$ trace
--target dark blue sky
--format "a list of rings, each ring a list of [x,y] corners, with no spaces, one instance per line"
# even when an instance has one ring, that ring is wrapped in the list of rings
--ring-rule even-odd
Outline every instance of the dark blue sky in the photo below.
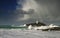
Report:
[[[0,0],[0,9],[5,10],[14,10],[16,8],[17,2],[16,0]]]
[[[9,20],[9,24],[10,22],[9,19],[10,20],[12,16],[10,15],[13,15],[13,11],[16,10],[17,2],[17,0],[0,0],[0,24],[5,24],[6,23],[7,25]]]
[[[8,15],[8,11],[12,11],[16,9],[17,1],[15,0],[0,0],[0,14],[1,16]]]

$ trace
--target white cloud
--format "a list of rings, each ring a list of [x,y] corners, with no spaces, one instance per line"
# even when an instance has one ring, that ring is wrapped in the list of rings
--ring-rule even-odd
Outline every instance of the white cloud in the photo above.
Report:
[[[58,11],[58,10],[57,6],[58,8],[57,3],[56,1],[51,3],[51,1],[46,1],[42,0],[44,1],[38,0],[40,1],[36,0],[25,0],[23,4],[22,5],[22,9],[20,9],[20,8],[19,6],[17,10],[20,10],[27,11],[24,13],[28,12],[26,13],[30,13],[29,10],[29,9],[33,9],[35,11],[31,14],[23,14],[23,17],[19,17],[18,20],[24,20],[33,19],[40,20],[45,21],[43,20],[54,21],[58,21],[60,18],[55,16],[59,16],[57,15],[60,14]],[[56,12],[57,14],[55,14]],[[57,13],[57,12],[58,12],[59,13]]]
[[[27,11],[29,11],[29,9],[34,9],[36,12],[36,10],[38,7],[37,3],[33,0],[25,0],[25,4],[24,2],[22,10]]]

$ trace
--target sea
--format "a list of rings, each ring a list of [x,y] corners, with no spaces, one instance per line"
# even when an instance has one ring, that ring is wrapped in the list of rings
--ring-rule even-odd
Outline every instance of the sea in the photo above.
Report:
[[[60,38],[60,31],[47,31],[35,30],[31,30],[23,29],[23,30],[19,28],[17,29],[0,29],[0,38]]]

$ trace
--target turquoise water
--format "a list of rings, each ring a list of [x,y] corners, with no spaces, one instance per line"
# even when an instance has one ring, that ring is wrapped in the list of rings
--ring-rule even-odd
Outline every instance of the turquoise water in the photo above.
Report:
[[[6,25],[0,25],[0,29],[27,29],[27,27],[22,27],[18,26]]]

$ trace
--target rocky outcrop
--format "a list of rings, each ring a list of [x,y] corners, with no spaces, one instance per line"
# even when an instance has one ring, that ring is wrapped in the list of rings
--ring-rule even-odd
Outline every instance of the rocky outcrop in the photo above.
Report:
[[[27,28],[29,25],[40,27],[38,26],[46,26],[46,24],[39,22],[38,23],[34,23],[26,24]]]

